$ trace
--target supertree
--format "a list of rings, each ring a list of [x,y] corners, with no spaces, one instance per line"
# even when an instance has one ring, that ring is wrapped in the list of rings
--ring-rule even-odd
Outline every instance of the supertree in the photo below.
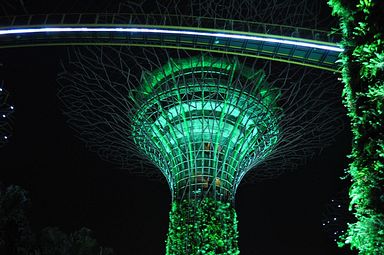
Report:
[[[216,56],[200,55],[187,57],[187,52],[174,52],[175,58],[166,50],[144,49],[140,58],[136,48],[89,48],[74,52],[70,63],[60,77],[60,81],[64,86],[61,93],[71,123],[91,148],[107,159],[118,162],[127,169],[132,162],[132,156],[149,159],[145,163],[152,164],[161,170],[170,186],[173,201],[167,251],[170,255],[184,251],[188,254],[195,254],[199,251],[237,253],[237,238],[235,211],[232,207],[237,187],[244,176],[251,168],[258,168],[248,174],[247,179],[272,177],[295,165],[311,152],[330,142],[331,135],[338,132],[334,122],[337,115],[334,109],[335,102],[331,102],[334,79],[309,70],[279,69],[280,75],[274,73],[270,62],[263,65],[253,60]],[[153,171],[142,171],[153,176]],[[270,70],[267,75],[261,70]],[[163,63],[162,58],[169,61]],[[266,82],[273,78],[272,83]]]
[[[118,163],[123,167],[155,178],[161,172],[169,185],[173,201],[166,250],[166,254],[239,254],[236,213],[233,206],[237,188],[242,180],[251,181],[274,177],[283,172],[293,168],[331,142],[340,129],[337,93],[338,82],[332,73],[325,71],[230,54],[223,52],[161,48],[148,45],[144,47],[90,47],[76,48],[69,51],[68,61],[63,64],[63,71],[59,76],[59,82],[62,86],[59,95],[63,102],[69,122],[91,149],[97,152],[102,158]],[[179,1],[172,1],[167,4],[157,3],[159,13],[163,15],[181,15],[188,13],[200,16],[217,14],[221,18],[235,18],[247,20],[256,16],[267,22],[290,22],[296,26],[304,23],[305,18],[313,19],[315,10],[306,2],[286,1],[280,7],[302,11],[303,15],[293,16],[279,14],[279,6],[274,2],[265,2],[254,5],[253,1],[244,2],[240,8],[232,1],[197,1],[190,4]],[[148,13],[152,5],[130,3],[120,6],[120,11],[127,7],[130,12]],[[227,6],[217,13],[216,6]],[[273,15],[267,16],[268,10],[273,10]]]
[[[10,98],[9,93],[4,87],[3,82],[1,82],[0,85],[0,148],[4,146],[9,140],[9,139],[12,135],[13,123],[14,119],[13,115],[14,111],[14,107],[10,102]]]

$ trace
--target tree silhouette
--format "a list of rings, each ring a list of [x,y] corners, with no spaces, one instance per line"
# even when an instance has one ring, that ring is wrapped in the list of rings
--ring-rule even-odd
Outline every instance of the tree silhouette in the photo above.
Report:
[[[12,185],[6,188],[0,185],[0,254],[15,255],[106,255],[112,255],[114,250],[99,246],[95,238],[92,237],[92,230],[83,227],[79,230],[69,234],[64,233],[56,227],[49,227],[45,228],[38,234],[34,234],[30,226],[27,214],[27,210],[31,204],[27,191],[18,186]]]
[[[12,185],[6,188],[0,186],[0,254],[27,254],[33,247],[34,238],[25,212],[30,205],[30,200],[26,191],[20,187]]]

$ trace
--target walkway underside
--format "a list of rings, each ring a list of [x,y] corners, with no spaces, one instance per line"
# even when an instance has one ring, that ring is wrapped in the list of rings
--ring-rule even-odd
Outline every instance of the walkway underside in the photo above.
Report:
[[[101,14],[56,14],[54,15],[35,15],[15,17],[0,17],[0,48],[36,46],[69,45],[112,45],[146,47],[155,47],[214,52],[259,58],[284,62],[332,71],[338,71],[338,65],[335,63],[341,50],[334,42],[335,38],[322,31],[284,26],[228,20],[222,20],[193,17],[182,17],[177,21],[154,15],[145,16],[126,14],[110,14],[106,16]]]

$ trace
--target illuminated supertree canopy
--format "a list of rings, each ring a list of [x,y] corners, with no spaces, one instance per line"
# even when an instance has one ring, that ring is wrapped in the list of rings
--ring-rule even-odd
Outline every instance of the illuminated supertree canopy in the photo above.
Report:
[[[148,33],[135,34],[134,30],[126,33],[132,38],[137,37],[145,42],[134,46],[91,46],[68,49],[68,58],[62,61],[62,71],[57,79],[61,86],[59,93],[69,123],[91,150],[96,152],[102,158],[115,163],[136,174],[166,180],[171,192],[172,202],[166,249],[166,254],[239,254],[236,212],[234,208],[236,192],[240,184],[273,178],[296,167],[331,143],[335,135],[341,131],[342,121],[338,106],[339,83],[330,69],[316,69],[314,64],[305,66],[304,61],[321,49],[315,48],[300,56],[299,47],[307,47],[294,40],[287,45],[293,45],[285,51],[287,56],[297,52],[296,57],[304,59],[301,67],[288,60],[278,62],[273,59],[280,46],[273,45],[273,40],[285,41],[285,33],[294,38],[300,36],[299,29],[272,32],[275,36],[272,41],[262,40],[260,52],[269,50],[269,57],[225,51],[222,44],[242,44],[243,48],[247,42],[237,41],[233,26],[230,31],[231,40],[226,41],[219,35],[223,26],[215,25],[225,19],[224,28],[236,19],[240,21],[258,21],[268,23],[287,24],[298,27],[310,23],[314,29],[322,29],[328,26],[327,17],[323,19],[314,14],[322,9],[308,1],[242,1],[240,5],[235,1],[170,1],[139,1],[120,4],[118,13],[150,14],[144,24],[150,28],[153,19],[161,17],[165,25],[168,18],[178,27],[167,30],[167,37],[160,37],[161,41],[178,41],[175,45],[151,44],[157,30],[153,29]],[[190,16],[194,22],[200,17],[209,17],[213,19],[202,19],[199,29],[210,28],[209,33],[185,31],[181,29]],[[209,50],[183,45],[184,41],[192,39],[209,46]],[[10,38],[21,31],[8,30],[3,33]],[[45,32],[59,35],[63,30],[61,26],[55,30]],[[31,37],[42,35],[41,31],[29,30]],[[314,42],[319,34],[314,33],[307,41]],[[252,28],[243,27],[243,33],[253,33]],[[112,32],[103,30],[100,34]],[[277,39],[276,33],[284,39]],[[204,36],[211,38],[204,42]],[[324,62],[325,56],[318,61]]]
[[[71,125],[78,131],[89,147],[105,159],[117,162],[124,167],[130,168],[134,160],[140,158],[147,165],[152,165],[161,171],[168,183],[173,199],[167,247],[167,254],[175,254],[202,251],[237,255],[237,223],[233,206],[236,190],[244,176],[249,181],[274,177],[283,171],[291,168],[332,140],[332,136],[340,130],[337,117],[340,112],[334,110],[334,78],[323,71],[297,68],[285,65],[217,54],[213,55],[159,49],[117,48],[103,48],[89,47],[76,49],[70,52],[69,60],[59,78],[62,88],[59,94],[63,102]],[[153,170],[135,169],[153,177]]]
[[[204,196],[206,192],[213,192],[212,196],[217,200],[233,200],[236,188],[247,171],[260,162],[272,151],[278,140],[278,121],[276,100],[278,96],[274,89],[269,87],[264,79],[265,75],[262,71],[253,72],[243,67],[236,61],[230,63],[204,56],[176,61],[172,60],[154,72],[143,74],[143,84],[132,97],[137,105],[134,113],[132,134],[134,138],[134,142],[163,173],[167,180],[174,196],[178,199],[195,199]]]

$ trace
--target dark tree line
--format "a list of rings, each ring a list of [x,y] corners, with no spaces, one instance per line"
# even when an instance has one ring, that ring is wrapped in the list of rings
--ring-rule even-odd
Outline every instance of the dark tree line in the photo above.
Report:
[[[27,191],[20,187],[12,185],[8,187],[0,186],[0,254],[9,255],[100,255],[113,255],[113,249],[101,247],[93,237],[90,229],[84,228],[69,234],[67,234],[55,227],[47,227],[37,233],[32,231],[27,214],[31,204]]]

